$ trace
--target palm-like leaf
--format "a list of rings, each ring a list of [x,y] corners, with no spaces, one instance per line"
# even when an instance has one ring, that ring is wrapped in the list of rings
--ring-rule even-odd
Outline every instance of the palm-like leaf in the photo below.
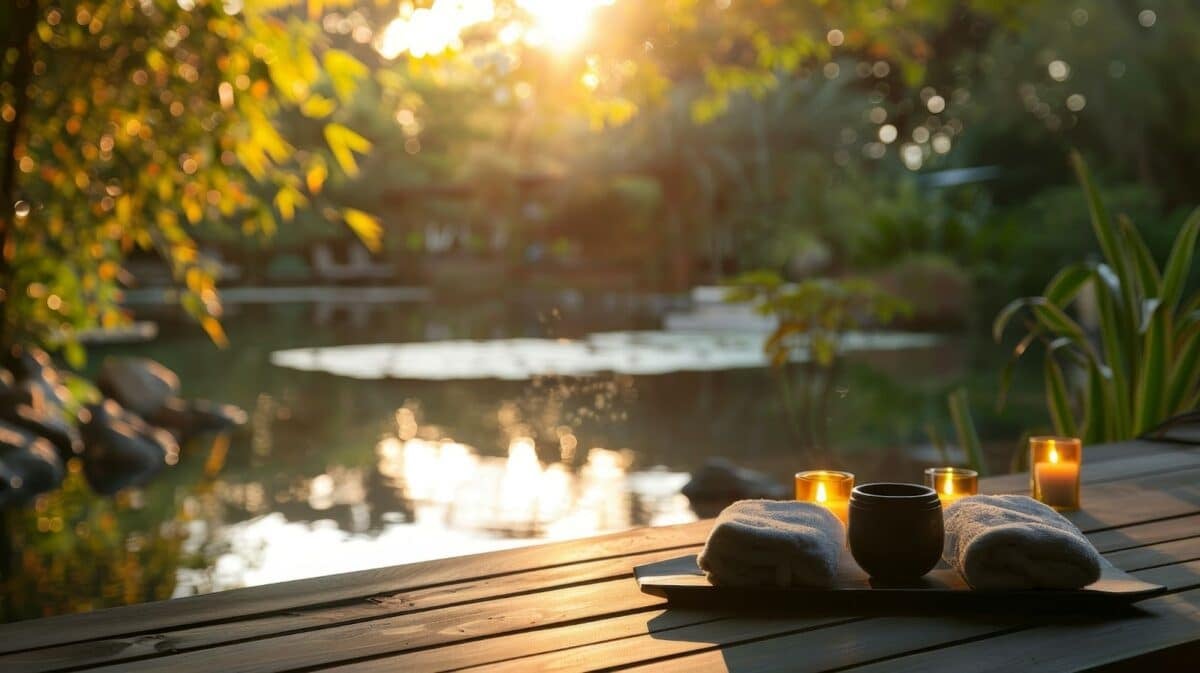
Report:
[[[1015,299],[997,315],[992,332],[998,342],[1018,315],[1027,314],[1026,332],[1013,354],[1013,362],[1025,354],[1035,340],[1045,343],[1044,375],[1048,410],[1057,432],[1073,435],[1082,432],[1087,442],[1113,441],[1138,435],[1169,416],[1187,410],[1200,399],[1200,293],[1184,298],[1184,291],[1200,232],[1200,208],[1193,212],[1179,232],[1165,267],[1161,271],[1133,222],[1121,216],[1114,224],[1081,157],[1073,153],[1071,159],[1087,198],[1094,233],[1105,258],[1102,264],[1070,264],[1050,279],[1043,296]],[[1069,307],[1087,290],[1094,292],[1099,314],[1098,345],[1068,312]],[[1085,377],[1084,384],[1073,389],[1064,366],[1079,365]],[[1002,377],[1002,384],[1011,378],[1011,361]]]

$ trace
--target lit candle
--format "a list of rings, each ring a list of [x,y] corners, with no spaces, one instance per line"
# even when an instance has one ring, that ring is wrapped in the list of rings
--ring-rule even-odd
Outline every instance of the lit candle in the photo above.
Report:
[[[978,491],[978,473],[974,470],[952,467],[937,467],[925,469],[925,484],[937,491],[943,507],[948,506],[959,499],[971,495],[975,495]]]
[[[848,521],[849,496],[854,486],[854,475],[846,472],[823,470],[799,472],[795,476],[796,500],[810,502],[826,507],[846,525]]]
[[[1060,511],[1079,510],[1080,496],[1080,467],[1082,456],[1082,446],[1080,440],[1073,438],[1049,437],[1035,437],[1030,440],[1031,453],[1030,457],[1032,490],[1034,498]]]

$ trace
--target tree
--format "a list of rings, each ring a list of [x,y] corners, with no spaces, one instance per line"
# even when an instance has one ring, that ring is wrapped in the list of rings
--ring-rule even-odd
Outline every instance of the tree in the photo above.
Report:
[[[343,123],[341,110],[369,71],[351,52],[335,47],[317,21],[325,10],[353,4],[345,0],[15,0],[0,7],[0,25],[5,26],[0,94],[0,250],[0,293],[4,298],[0,324],[0,341],[33,340],[66,346],[69,360],[83,358],[72,336],[84,327],[117,325],[128,318],[120,307],[125,258],[135,250],[154,251],[168,262],[182,288],[180,302],[216,342],[223,342],[213,263],[199,250],[192,233],[202,222],[267,235],[319,197],[330,173],[352,176],[358,172],[356,155],[370,150],[371,142]],[[277,121],[288,113],[320,124],[325,147],[296,147]],[[379,241],[378,221],[358,209],[329,212],[373,246]]]

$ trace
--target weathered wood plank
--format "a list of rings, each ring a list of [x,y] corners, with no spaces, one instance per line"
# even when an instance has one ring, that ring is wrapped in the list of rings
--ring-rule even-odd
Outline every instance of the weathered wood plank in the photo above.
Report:
[[[714,649],[627,669],[660,673],[704,671],[735,671],[739,673],[795,673],[843,670],[865,663],[869,666],[849,670],[879,673],[898,671],[1046,671],[1077,670],[1112,660],[1089,652],[1070,653],[1081,645],[1069,633],[1096,630],[1118,641],[1106,645],[1107,652],[1149,652],[1189,640],[1196,638],[1200,612],[1200,561],[1173,566],[1169,577],[1160,572],[1158,578],[1183,592],[1141,602],[1139,614],[1118,618],[1080,620],[985,616],[972,619],[948,617],[915,617],[876,619]],[[1059,660],[1048,665],[1038,650],[1058,638]],[[1146,618],[1140,612],[1149,613],[1162,633],[1152,638],[1143,637],[1156,629],[1143,629]],[[894,664],[913,658],[920,660],[899,668]],[[1043,624],[1030,628],[1027,623],[1032,619]],[[962,649],[961,657],[947,654]],[[907,656],[915,650],[929,651]],[[1004,645],[990,646],[1000,640]]]
[[[649,640],[654,643],[654,652],[662,656],[695,652],[698,644],[693,639],[704,639],[707,625],[718,620],[713,614],[688,615],[687,611],[670,609],[609,620],[590,622],[584,627],[566,627],[487,639],[460,646],[442,647],[327,669],[332,673],[375,673],[381,671],[440,671],[445,670],[504,671],[583,671],[612,666],[614,662],[634,660],[644,652],[643,644]],[[742,640],[814,629],[855,621],[855,618],[827,618],[765,617],[740,620],[726,635],[735,632]],[[532,636],[544,649],[540,655],[530,656],[525,648],[532,642],[525,635]]]
[[[1196,660],[1172,661],[1172,668],[1143,668],[1137,663],[1140,657],[1196,642],[1200,635],[1200,588],[1186,591],[1139,603],[1140,614],[1131,618],[1106,621],[1081,621],[1047,625],[922,653],[892,659],[853,669],[857,673],[922,673],[932,670],[948,670],[981,673],[1023,670],[1030,671],[1079,671],[1122,662],[1124,670],[1194,670]],[[1192,571],[1200,583],[1200,567],[1193,563]]]
[[[1105,557],[1120,568],[1131,567],[1142,569],[1171,564],[1175,564],[1200,559],[1200,537],[1193,537],[1108,553]],[[1199,535],[1200,531],[1194,531]]]
[[[361,637],[359,633],[377,623],[382,629],[397,626],[387,619],[345,625],[345,606],[334,606],[325,612],[267,616],[261,624],[258,620],[245,620],[228,624],[213,625],[214,632],[202,627],[205,645],[303,629],[331,628],[296,635],[321,640],[338,637],[339,629],[347,630],[348,637],[358,642],[370,640],[370,635]],[[1092,487],[1089,491],[1099,501],[1113,501],[1102,516],[1089,511],[1076,513],[1091,518],[1093,527],[1103,528],[1137,522],[1136,516],[1145,516],[1143,502],[1161,486],[1170,489],[1188,481],[1188,473],[1172,473],[1165,475],[1156,475],[1121,484],[1103,484]],[[162,633],[152,636],[81,643],[80,650],[85,653],[84,661],[127,659],[131,657],[166,653],[182,648],[167,634]],[[269,657],[268,649],[288,646],[288,641],[278,642],[282,638],[269,638],[238,646],[231,646],[241,656],[253,659],[252,653],[258,650],[259,656]],[[400,650],[393,638],[387,645],[363,644],[363,650],[373,654]],[[700,541],[708,524],[696,524],[689,528],[693,541]],[[436,645],[440,642],[425,632],[423,642],[412,647]],[[43,656],[56,661],[64,660],[60,653],[31,653],[35,657]],[[606,614],[601,610],[577,618],[596,618]],[[632,609],[646,606],[641,604],[626,608],[614,602],[613,610]],[[1190,476],[1191,482],[1200,481],[1200,470],[1193,470]],[[498,622],[497,634],[511,629],[508,624]],[[493,594],[488,597],[499,602],[508,594]],[[549,592],[544,598],[549,603],[560,599]],[[501,581],[494,586],[505,591],[508,583]],[[455,615],[430,616],[453,621]],[[1200,504],[1188,505],[1192,513],[1200,509]],[[622,581],[623,586],[634,587],[632,582]],[[445,642],[459,639],[450,634]],[[249,635],[237,635],[243,627]],[[46,670],[32,665],[30,670]],[[1179,500],[1175,505],[1180,506],[1187,500]],[[230,647],[212,651],[222,653]],[[447,586],[446,591],[454,591],[453,586]],[[633,565],[626,558],[627,568]],[[1138,488],[1127,488],[1133,483]]]
[[[1163,474],[1095,485],[1085,488],[1081,498],[1083,510],[1066,515],[1083,530],[1092,532],[1144,522],[1178,517],[1200,512],[1200,470],[1186,469]]]
[[[281,583],[110,609],[89,613],[59,616],[0,625],[0,653],[10,652],[107,637],[141,633],[324,604],[478,578],[501,576],[536,569],[693,545],[706,534],[712,522],[700,522],[685,525],[645,529],[571,541],[526,547],[504,552],[472,555]]]
[[[663,560],[699,550],[697,546],[548,568],[517,574],[425,588],[328,607],[294,611],[251,619],[162,632],[153,635],[88,641],[0,655],[0,670],[10,673],[29,673],[70,667],[93,666],[200,649],[204,647],[388,617],[471,603],[500,595],[512,596],[631,576],[631,566]]]
[[[678,624],[669,632],[647,615],[637,615],[643,622],[643,632],[629,637],[606,631],[600,623],[589,623],[587,627],[590,632],[595,624],[602,629],[593,633],[593,644],[578,646],[561,644],[565,639],[578,640],[565,635],[580,630],[576,627],[554,628],[492,638],[470,645],[469,664],[462,658],[467,648],[455,646],[436,648],[401,656],[360,663],[336,669],[340,673],[382,673],[389,670],[442,670],[476,665],[489,671],[554,670],[586,670],[590,667],[628,665],[649,659],[662,659],[722,644],[730,644],[839,624],[863,621],[859,627],[874,636],[883,631],[890,633],[892,621],[883,621],[883,628],[871,625],[881,620],[854,618],[818,618],[808,617],[759,619],[744,617],[713,620],[709,614],[702,614],[695,624]],[[1190,575],[1185,573],[1164,574],[1165,570],[1152,576],[1166,586],[1184,587]],[[1017,628],[1023,623],[1022,617],[984,621],[991,630],[974,634],[990,633],[1000,627]],[[1135,565],[1145,557],[1125,556],[1113,560],[1118,567],[1140,574],[1140,566]],[[953,624],[962,621],[978,625],[980,617],[947,617],[946,621]],[[1194,543],[1200,547],[1200,537]]]
[[[174,673],[207,673],[215,670],[230,673],[265,673],[291,670],[481,638],[503,633],[567,623],[579,623],[609,615],[617,615],[665,605],[664,599],[642,593],[634,582],[626,578],[493,600],[250,641],[149,659],[122,662],[88,670],[129,673],[169,669]]]
[[[1179,448],[1146,442],[1131,442],[1128,447],[1124,444],[1112,444],[1085,448],[1081,480],[1087,484],[1099,484],[1200,466],[1200,450]],[[981,481],[981,491],[990,494],[1013,493],[1028,493],[1030,489],[1029,474],[1025,472],[989,477]]]
[[[1196,514],[1131,526],[1097,532],[1089,536],[1090,541],[1102,552],[1112,551],[1179,539],[1200,534],[1200,514]]]

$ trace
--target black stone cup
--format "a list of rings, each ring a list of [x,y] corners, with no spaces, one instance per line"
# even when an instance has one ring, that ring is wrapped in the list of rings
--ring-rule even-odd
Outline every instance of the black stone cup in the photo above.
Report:
[[[889,582],[914,580],[926,574],[938,563],[943,549],[944,531],[941,504],[936,492],[927,486],[904,483],[870,483],[854,487],[849,500],[849,544],[852,555],[859,566],[873,578]]]

